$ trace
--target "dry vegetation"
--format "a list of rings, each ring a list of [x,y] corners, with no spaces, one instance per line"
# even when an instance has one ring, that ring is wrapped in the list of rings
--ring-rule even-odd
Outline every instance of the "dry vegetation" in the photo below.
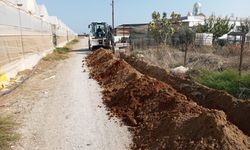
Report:
[[[201,68],[209,70],[217,70],[236,69],[238,68],[239,62],[240,46],[238,45],[227,45],[229,46],[221,47],[199,47],[191,46],[189,49],[188,54],[188,58],[187,67],[200,69]],[[157,48],[138,49],[131,52],[132,55],[135,55],[139,53],[144,55],[144,59],[150,62],[165,68],[167,69],[176,67],[177,66],[183,65],[184,57],[184,52],[180,50],[181,48],[172,47],[167,45],[165,46],[160,46]],[[248,46],[244,53],[244,58],[243,67],[245,71],[246,71],[250,70],[250,64],[248,63],[250,60],[250,49]]]
[[[16,124],[11,118],[5,118],[7,117],[3,118],[1,116],[0,121],[0,149],[2,150],[6,150],[10,149],[11,144],[16,141],[19,137],[19,135],[14,132]]]
[[[250,49],[247,45],[244,52],[243,65],[243,76],[241,77],[239,76],[237,71],[239,66],[240,49],[240,45],[227,45],[223,47],[216,46],[212,47],[200,47],[190,46],[187,59],[187,65],[190,69],[189,74],[192,78],[201,83],[209,87],[214,88],[220,90],[224,90],[238,98],[246,99],[250,99],[250,83],[249,85],[250,76],[246,74],[250,73]],[[135,50],[131,52],[132,55],[137,56],[142,53],[144,60],[168,70],[182,65],[184,64],[184,52],[177,48],[169,46],[161,46],[156,48],[141,50]]]

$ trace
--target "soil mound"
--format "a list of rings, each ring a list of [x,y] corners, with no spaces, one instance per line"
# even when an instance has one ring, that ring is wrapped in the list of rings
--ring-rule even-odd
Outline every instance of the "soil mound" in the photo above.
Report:
[[[157,79],[168,84],[172,86],[179,92],[185,95],[196,102],[200,105],[207,108],[212,109],[216,109],[221,110],[225,112],[229,121],[233,123],[246,134],[249,136],[250,134],[250,100],[239,100],[228,94],[226,92],[220,91],[206,87],[189,79],[181,78],[177,76],[173,76],[164,69],[141,60],[137,59],[134,57],[129,57],[123,57],[127,62],[139,71],[144,74]]]
[[[105,88],[103,98],[105,103],[113,116],[116,116],[120,118],[127,124],[132,127],[133,137],[133,142],[132,149],[205,149],[250,149],[250,142],[249,137],[245,135],[234,125],[227,121],[226,116],[223,112],[204,108],[198,105],[190,99],[179,93],[169,85],[146,75],[141,74],[126,62],[122,60],[115,58],[111,51],[100,49],[90,55],[87,59],[87,63],[91,70],[91,75]]]
[[[141,74],[133,68],[126,62],[122,60],[115,58],[112,52],[102,49],[98,49],[98,50],[93,53],[93,54],[88,56],[86,61],[88,66],[91,68],[91,76],[98,81],[101,85],[105,87],[104,94],[104,95],[112,93],[114,93],[119,89],[124,87],[132,80],[134,80],[140,78]]]

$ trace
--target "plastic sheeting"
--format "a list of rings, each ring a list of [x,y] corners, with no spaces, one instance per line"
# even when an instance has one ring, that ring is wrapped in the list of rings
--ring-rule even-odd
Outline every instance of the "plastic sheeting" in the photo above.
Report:
[[[48,18],[49,14],[48,16],[47,7],[46,9],[45,5],[40,5],[38,6],[39,10],[40,17],[47,18]]]
[[[29,30],[39,32],[47,30],[49,32],[51,32],[51,25],[55,25],[58,33],[61,33],[67,31],[67,34],[77,35],[72,30],[59,19],[55,16],[49,16],[45,5],[37,5],[36,0],[4,0],[0,1],[0,35],[5,34],[16,34],[20,31],[14,31],[21,27],[25,30]],[[18,6],[17,4],[22,4],[22,6]]]
[[[26,55],[39,53],[47,49],[53,48],[53,45],[55,45],[54,39],[55,37],[57,41],[57,45],[60,45],[69,41],[75,38],[76,34],[66,25],[59,19],[55,16],[49,16],[46,7],[43,5],[37,5],[36,0],[1,0],[0,3],[0,67],[8,63],[18,60],[22,58]],[[21,3],[23,5],[17,5]]]
[[[24,5],[26,8],[25,8],[28,12],[32,14],[36,14],[37,12],[37,7],[36,9],[37,4],[36,4],[35,0],[25,0],[27,1],[23,1],[25,2]]]

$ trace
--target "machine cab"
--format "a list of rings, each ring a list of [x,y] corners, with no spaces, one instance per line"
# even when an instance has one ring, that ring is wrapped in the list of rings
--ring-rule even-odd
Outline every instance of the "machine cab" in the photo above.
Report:
[[[102,22],[100,23],[94,22],[90,24],[89,27],[90,29],[91,27],[91,31],[90,31],[92,35],[96,38],[101,38],[105,37],[108,32],[108,25],[106,23]]]
[[[113,43],[113,38],[112,29],[107,23],[103,22],[92,22],[88,27],[90,28],[89,45],[89,49],[93,49],[91,50],[101,47],[110,48]]]

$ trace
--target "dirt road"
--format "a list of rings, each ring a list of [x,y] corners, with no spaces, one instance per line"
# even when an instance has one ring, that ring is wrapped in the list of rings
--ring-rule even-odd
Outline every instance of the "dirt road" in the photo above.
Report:
[[[8,102],[2,109],[10,114],[17,114],[17,121],[21,123],[21,127],[17,130],[21,135],[21,139],[16,146],[13,146],[13,149],[24,150],[91,150],[97,150],[128,149],[128,147],[131,142],[130,134],[125,126],[120,126],[119,121],[112,119],[110,121],[102,101],[100,88],[96,81],[89,79],[89,74],[85,65],[82,69],[82,59],[89,53],[87,50],[87,40],[82,38],[75,51],[70,54],[70,58],[59,63],[54,69],[49,66],[47,71],[35,75],[23,85],[12,93],[0,99]],[[86,69],[86,72],[82,71]]]

